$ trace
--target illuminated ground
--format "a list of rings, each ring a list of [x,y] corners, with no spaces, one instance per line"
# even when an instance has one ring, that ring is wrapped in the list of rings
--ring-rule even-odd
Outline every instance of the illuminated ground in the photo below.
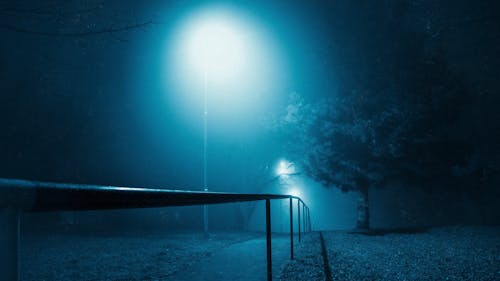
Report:
[[[41,235],[24,237],[22,243],[22,280],[149,280],[202,281],[225,280],[265,280],[266,268],[265,239],[262,233],[216,233],[208,240],[197,234],[179,234],[175,235],[149,234],[125,234],[107,235],[77,235],[73,234]],[[341,232],[323,232],[324,250],[321,243],[320,234],[316,232],[306,235],[302,243],[296,243],[295,260],[289,261],[289,241],[287,235],[273,235],[273,275],[276,280],[309,280],[313,281],[346,280],[500,280],[500,227],[444,227],[413,233],[401,233],[381,232],[370,235]],[[326,278],[329,270],[331,279]]]
[[[344,232],[323,232],[326,253],[326,260],[322,255],[322,250],[319,234],[309,236],[298,251],[296,261],[289,262],[284,268],[281,280],[402,280],[500,280],[500,227],[446,227],[432,229],[419,233],[375,233],[371,235],[355,234]],[[326,278],[325,271],[331,271],[330,279]],[[329,269],[324,267],[325,261],[329,264]]]
[[[204,281],[227,280],[252,281],[257,281],[266,280],[266,241],[264,237],[260,237],[242,242],[233,244],[215,251],[208,259],[202,259],[188,271],[176,275],[172,280],[181,281]],[[288,236],[275,236],[273,239],[273,275],[278,276],[281,267],[289,257],[289,240]]]
[[[21,254],[22,280],[146,280],[195,280],[199,281],[224,280],[265,280],[266,269],[265,240],[263,233],[225,233],[213,234],[208,241],[198,234],[183,234],[171,235],[151,234],[133,235],[132,234],[94,235],[56,234],[30,235],[23,238]],[[273,235],[273,260],[275,262],[273,270],[276,277],[281,266],[289,256],[289,244],[288,236]]]

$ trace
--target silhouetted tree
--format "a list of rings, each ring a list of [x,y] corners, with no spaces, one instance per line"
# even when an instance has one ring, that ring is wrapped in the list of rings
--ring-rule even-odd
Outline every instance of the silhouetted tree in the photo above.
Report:
[[[386,17],[386,10],[374,10],[370,8],[369,12],[361,13],[367,22],[376,22],[372,25],[352,27],[350,36],[359,38],[330,51],[338,53],[337,64],[344,72],[339,74],[339,89],[328,98],[308,99],[294,93],[283,117],[276,123],[290,153],[305,173],[325,186],[334,186],[344,191],[359,191],[357,228],[369,228],[369,189],[386,185],[390,182],[402,186],[415,185],[427,188],[450,184],[454,167],[466,166],[472,154],[472,145],[460,136],[458,123],[470,98],[459,76],[450,69],[440,42],[428,34],[397,25],[392,18]]]
[[[52,0],[50,1],[0,1],[0,29],[6,30],[18,33],[24,33],[33,35],[55,37],[67,37],[80,38],[89,36],[106,34],[117,40],[124,40],[118,36],[121,33],[143,28],[152,24],[151,20],[146,21],[140,20],[130,15],[130,11],[126,12],[123,8],[127,6],[120,2],[118,6],[114,3],[109,3],[105,6],[105,1],[96,0],[90,1],[68,1]]]

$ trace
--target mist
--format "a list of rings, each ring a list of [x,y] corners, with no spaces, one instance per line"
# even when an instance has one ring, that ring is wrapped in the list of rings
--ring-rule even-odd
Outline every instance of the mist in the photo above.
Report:
[[[500,218],[499,166],[500,162],[499,67],[499,23],[495,13],[499,6],[495,1],[377,1],[372,3],[365,1],[56,1],[5,1],[0,3],[0,178],[43,182],[188,191],[288,195],[300,197],[310,210],[312,233],[303,236],[312,248],[326,242],[322,255],[328,257],[329,233],[402,233],[440,233],[455,227],[470,235],[491,241],[484,245],[498,255],[498,240],[483,238],[497,235]],[[25,211],[21,215],[22,258],[34,269],[21,268],[23,280],[102,280],[181,280],[178,275],[152,274],[107,275],[98,270],[94,277],[37,272],[44,264],[29,255],[30,249],[52,248],[59,236],[68,246],[85,242],[99,244],[102,237],[118,237],[108,245],[127,239],[166,235],[191,258],[207,255],[222,244],[253,241],[267,230],[265,201],[208,205],[180,206],[102,210]],[[290,207],[288,198],[271,201],[272,232],[284,246],[290,231]],[[315,280],[310,277],[291,275],[290,265],[274,269],[282,280]],[[213,241],[195,254],[186,250],[193,241]],[[488,281],[498,278],[498,272],[479,276]],[[211,277],[205,280],[237,280],[227,276]],[[322,280],[346,280],[335,274]],[[83,272],[86,265],[78,264],[74,272]],[[9,195],[2,193],[0,203],[8,202]],[[385,279],[372,272],[371,279]],[[210,271],[208,264],[197,267]],[[292,218],[299,216],[294,208]],[[296,222],[293,231],[300,231]],[[78,248],[69,251],[78,255]]]

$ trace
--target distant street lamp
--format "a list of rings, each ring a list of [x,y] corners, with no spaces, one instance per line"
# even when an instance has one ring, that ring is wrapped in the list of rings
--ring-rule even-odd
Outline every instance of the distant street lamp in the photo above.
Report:
[[[289,187],[288,194],[290,195],[297,196],[299,195],[299,191],[297,187],[296,186],[291,184],[290,176],[292,175],[296,175],[297,173],[296,174],[295,164],[286,160],[280,160],[278,164],[276,169],[276,173],[279,178],[279,181],[280,185],[285,185]]]
[[[280,178],[284,178],[287,179],[290,175],[295,174],[295,164],[286,160],[280,160],[276,169],[276,173]]]
[[[279,180],[279,187],[287,189],[286,193],[289,195],[298,197],[300,194],[298,187],[296,185],[290,178],[291,175],[296,175],[295,164],[283,159],[278,162],[276,169],[276,175]],[[279,222],[283,222],[282,217],[282,213],[286,211],[288,208],[283,209],[282,201],[280,201],[279,218]],[[281,230],[283,230],[283,223],[281,225]]]
[[[300,197],[301,194],[299,189],[297,188],[299,187],[294,186],[290,188],[288,192],[288,194],[293,196]]]

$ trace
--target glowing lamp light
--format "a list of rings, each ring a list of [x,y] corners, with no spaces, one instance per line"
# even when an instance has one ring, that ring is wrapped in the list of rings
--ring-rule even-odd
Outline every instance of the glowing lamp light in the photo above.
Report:
[[[296,187],[294,187],[290,189],[288,193],[288,194],[296,197],[300,197],[301,194],[299,189]]]
[[[266,79],[260,79],[270,75],[273,63],[268,63],[276,59],[269,56],[272,52],[266,48],[265,37],[245,14],[236,10],[224,5],[216,5],[198,9],[186,15],[186,19],[182,20],[172,37],[169,52],[168,68],[174,85],[179,87],[179,94],[173,96],[181,96],[186,101],[192,102],[203,105],[203,111],[198,108],[199,112],[203,112],[203,136],[204,140],[203,149],[203,190],[208,192],[207,143],[208,112],[219,112],[227,108],[239,113],[243,111],[249,112],[252,104],[256,105],[259,99],[247,94],[256,91],[254,85],[266,85],[270,81]],[[204,209],[204,231],[208,234],[208,221],[207,208],[205,204]],[[212,105],[218,105],[217,111]],[[187,92],[191,95],[182,95]],[[200,93],[193,96],[192,93]],[[227,119],[223,119],[227,124]]]
[[[246,41],[243,35],[244,33],[240,31],[235,27],[233,22],[229,22],[229,18],[212,16],[200,19],[202,22],[197,25],[192,26],[186,39],[187,55],[187,60],[190,65],[196,72],[203,73],[208,72],[211,79],[229,79],[244,67],[245,63],[245,59],[248,55],[247,46],[250,45]]]
[[[203,11],[195,15],[190,21],[185,24],[182,35],[179,39],[179,48],[183,50],[182,57],[182,63],[185,63],[186,69],[198,77],[202,77],[207,76],[211,83],[221,84],[230,84],[232,79],[236,79],[240,80],[244,78],[242,75],[248,73],[251,67],[252,62],[255,58],[256,41],[254,37],[254,32],[249,25],[235,13],[223,8]]]
[[[171,103],[179,106],[179,112],[186,113],[186,117],[191,117],[193,111],[199,112],[199,105],[208,104],[208,109],[211,113],[211,120],[217,120],[218,130],[228,128],[240,130],[239,123],[233,120],[234,116],[243,116],[250,123],[255,123],[250,116],[261,111],[274,101],[274,94],[278,88],[281,89],[283,74],[282,52],[279,48],[277,37],[271,30],[268,25],[250,11],[241,10],[230,4],[206,4],[186,12],[184,16],[179,18],[172,27],[166,42],[165,63],[165,83],[167,96]]]
[[[277,167],[276,174],[279,176],[287,176],[294,173],[295,171],[295,169],[294,164],[285,160],[281,160],[278,165]]]

